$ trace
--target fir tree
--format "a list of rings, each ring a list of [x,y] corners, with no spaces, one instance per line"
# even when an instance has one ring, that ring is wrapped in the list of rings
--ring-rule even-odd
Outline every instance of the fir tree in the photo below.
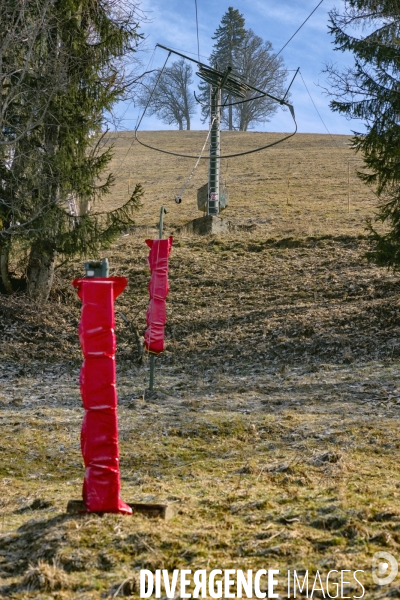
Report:
[[[236,9],[229,7],[227,12],[223,16],[220,24],[216,30],[212,39],[216,40],[210,58],[210,63],[223,72],[230,65],[234,71],[238,63],[246,35],[245,24],[245,20],[242,14]],[[233,106],[228,106],[228,126],[229,130],[233,130]],[[233,101],[228,95],[227,102],[228,105]]]
[[[353,149],[362,154],[367,170],[359,173],[360,178],[373,188],[381,202],[377,210],[376,219],[386,224],[386,233],[378,233],[373,225],[369,224],[374,250],[368,255],[379,264],[398,269],[400,265],[400,73],[400,12],[397,0],[346,0],[343,14],[335,10],[330,13],[331,25],[330,30],[335,39],[336,50],[352,52],[355,66],[342,72],[333,66],[327,67],[335,98],[331,103],[331,109],[350,118],[360,119],[365,125],[366,133],[353,132]]]
[[[258,88],[263,89],[277,96],[282,96],[284,84],[287,74],[282,58],[274,55],[272,45],[269,41],[264,41],[250,29],[246,31],[244,17],[237,10],[230,7],[223,17],[212,39],[216,40],[210,58],[211,65],[222,72],[230,65],[236,75],[242,76],[243,80]],[[222,105],[226,104],[227,108],[221,110],[221,122],[230,130],[234,129],[243,131],[247,131],[255,122],[267,122],[270,116],[276,112],[277,104],[267,98],[260,98],[242,103],[238,103],[238,98],[232,98],[222,90]],[[203,123],[210,117],[210,85],[202,80],[199,85],[199,93],[198,98],[202,104],[202,111]],[[254,94],[250,93],[248,100]]]
[[[2,28],[0,48],[0,275],[7,293],[12,293],[12,288],[8,273],[8,261],[12,237],[18,230],[22,209],[27,208],[25,193],[27,177],[17,180],[22,171],[17,149],[30,134],[31,130],[43,121],[50,99],[54,94],[63,90],[63,78],[61,72],[57,67],[57,49],[53,47],[43,56],[41,42],[46,34],[56,0],[37,0],[31,3],[24,0],[0,0],[0,9]]]
[[[140,185],[121,209],[107,215],[88,211],[89,205],[110,191],[114,180],[112,174],[103,174],[112,156],[112,149],[100,150],[101,145],[95,142],[95,137],[101,134],[105,111],[110,111],[116,101],[122,97],[129,83],[124,60],[134,51],[139,38],[136,5],[128,0],[121,2],[110,0],[59,0],[53,3],[51,17],[38,45],[36,60],[46,62],[50,52],[56,50],[57,67],[64,83],[63,88],[50,95],[44,119],[34,127],[13,146],[8,165],[3,162],[3,191],[8,200],[5,206],[3,221],[11,221],[15,230],[16,223],[20,223],[20,231],[31,249],[27,268],[28,290],[31,297],[45,300],[50,293],[56,253],[66,255],[94,253],[133,222],[133,212],[138,207],[141,191]],[[70,198],[79,209],[75,212],[67,208]]]

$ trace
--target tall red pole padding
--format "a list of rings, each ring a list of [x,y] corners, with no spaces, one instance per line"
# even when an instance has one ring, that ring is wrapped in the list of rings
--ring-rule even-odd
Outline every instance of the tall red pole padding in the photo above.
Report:
[[[169,291],[168,276],[168,259],[170,254],[173,241],[172,237],[166,239],[146,240],[146,244],[150,247],[150,252],[148,258],[148,263],[151,270],[151,277],[148,288],[149,290],[150,300],[146,316],[148,327],[144,335],[145,346],[148,351],[154,354],[158,354],[164,351],[164,328],[166,321],[166,297]]]
[[[80,379],[80,389],[85,412],[81,434],[81,446],[85,467],[85,474],[83,486],[83,499],[87,512],[106,512],[132,514],[132,509],[120,497],[120,483],[118,437],[116,376],[115,354],[116,348],[114,306],[114,301],[123,291],[128,283],[125,277],[94,277],[85,279],[76,279],[72,282],[82,302],[82,312],[79,327],[79,336],[84,358]]]

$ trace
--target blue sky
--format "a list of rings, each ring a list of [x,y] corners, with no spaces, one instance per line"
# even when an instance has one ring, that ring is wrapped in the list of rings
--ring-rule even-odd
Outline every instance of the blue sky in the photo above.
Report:
[[[328,33],[328,13],[333,7],[343,8],[343,0],[325,0],[281,54],[288,70],[300,67],[305,82],[317,108],[330,133],[349,134],[354,130],[363,131],[362,123],[349,120],[330,111],[328,98],[321,87],[327,87],[326,75],[322,72],[326,63],[332,62],[342,65],[351,64],[351,57],[334,51],[332,37]],[[229,6],[239,10],[245,18],[246,28],[251,28],[256,34],[272,43],[275,52],[279,51],[304,20],[317,5],[319,0],[197,0],[198,8],[200,51],[202,61],[206,63],[214,42],[211,38]],[[156,42],[196,57],[197,53],[197,42],[194,0],[141,0],[141,7],[147,17],[148,22],[142,24],[141,30],[146,37],[146,50],[141,53],[144,66],[148,64]],[[292,88],[292,99],[300,132],[321,133],[327,132],[299,76]],[[276,131],[292,131],[292,123],[288,114],[279,110],[270,122],[257,126],[257,130]],[[132,104],[119,106],[120,115],[124,114],[123,128],[133,129],[139,112]],[[145,116],[140,129],[169,129],[166,125],[154,117]],[[153,58],[152,69],[162,65],[167,54],[158,48]],[[192,129],[205,129],[198,116],[192,120]]]

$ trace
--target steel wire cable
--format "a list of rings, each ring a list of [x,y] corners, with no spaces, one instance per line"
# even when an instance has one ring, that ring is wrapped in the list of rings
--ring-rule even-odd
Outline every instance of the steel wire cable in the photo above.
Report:
[[[301,71],[299,71],[300,76],[311,101],[324,127],[336,146],[338,147],[341,152],[342,150],[333,137],[333,136],[326,125],[314,101],[308,88],[302,75]]]
[[[344,152],[343,148],[339,146],[335,139],[329,130],[322,117],[317,107],[309,90],[307,86],[300,70],[299,69],[299,73],[310,99],[324,127],[331,138],[336,147],[337,147],[342,155],[343,157],[343,152]],[[377,197],[377,194],[373,189],[369,188],[372,193]],[[344,164],[350,164],[350,159],[345,160]],[[357,159],[352,159],[355,160]]]
[[[308,16],[305,20],[285,44],[279,51],[275,56],[277,57],[284,49],[301,29],[310,18],[312,15],[318,8],[323,2],[325,0],[321,0],[319,3]]]
[[[246,151],[240,153],[220,155],[219,158],[222,159],[243,156],[261,151],[277,145],[289,139],[294,136],[297,132],[298,126],[295,118],[293,118],[295,125],[295,131],[277,141],[276,141],[252,150]],[[137,136],[137,132],[135,130],[135,138],[138,143],[143,146],[156,151],[170,155],[175,156],[186,158],[191,158],[198,159],[197,155],[192,155],[177,153],[165,150],[152,146],[141,141]],[[209,156],[201,156],[201,160],[209,160]]]
[[[200,58],[199,39],[199,34],[198,17],[198,13],[197,0],[195,0],[195,4],[196,22],[197,42],[198,53],[198,57],[200,63]]]
[[[212,130],[213,125],[216,119],[216,117],[215,116],[212,120],[207,136],[199,156],[197,160],[195,165],[186,182],[179,193],[175,198],[176,203],[180,203],[183,194],[191,180],[197,168],[205,148],[210,135]]]
[[[133,140],[128,149],[125,155],[121,160],[116,171],[115,170],[114,176],[119,175],[121,167],[125,161],[126,157],[131,149],[133,144],[134,140]],[[130,120],[123,117],[126,115],[130,107],[134,102],[133,97],[129,102],[124,111],[121,117],[118,117],[118,121],[121,123],[123,121]],[[145,75],[151,68],[157,47],[155,46],[151,55],[149,61],[145,70]],[[116,134],[116,139],[119,140],[121,131],[119,130],[112,132]],[[136,79],[140,79],[144,76],[142,75]],[[127,131],[127,129],[124,130]]]
[[[152,90],[139,121],[135,129],[136,132],[142,121],[149,106],[155,91],[163,73],[165,69],[167,63],[171,54],[171,50],[168,54],[163,66],[161,70],[154,86],[153,90]]]
[[[156,88],[165,68],[172,51],[173,53],[180,54],[158,44],[162,48],[168,50],[168,55],[159,76],[137,125],[134,131],[135,136],[134,140],[144,147],[169,155],[186,158],[209,160],[209,157],[200,156],[174,152],[166,150],[147,144],[138,138],[138,130],[153,96]],[[233,154],[219,155],[220,159],[243,156],[258,152],[275,146],[293,137],[297,132],[298,127],[294,111],[293,106],[274,97],[269,94],[265,93],[265,95],[270,97],[274,100],[288,107],[295,125],[295,130],[291,133],[278,140],[255,149]],[[221,80],[225,82],[230,80],[230,84],[237,94],[247,89],[252,89],[259,91],[255,88],[250,87],[244,82],[238,81],[234,75],[233,77],[224,75]],[[199,64],[200,71],[209,71],[213,76],[216,75],[220,84],[219,74],[216,74],[215,70],[203,64]],[[293,83],[294,77],[291,84]],[[193,61],[193,59],[188,59]]]
[[[277,141],[262,146],[255,149],[233,154],[226,154],[218,156],[220,159],[238,157],[243,156],[261,151],[277,145],[289,139],[294,136],[297,132],[298,127],[294,112],[290,110],[292,117],[295,124],[295,131]],[[165,154],[186,158],[191,158],[196,159],[199,157],[196,155],[192,155],[174,152],[155,147],[140,140],[137,135],[137,129],[135,129],[135,140],[141,145],[145,147]],[[209,156],[201,156],[201,160],[209,160]]]
[[[238,153],[221,155],[219,158],[230,158],[243,156],[261,151],[277,145],[294,136],[297,132],[298,127],[293,107],[291,105],[287,105],[288,107],[295,125],[295,130],[290,134],[276,141],[257,148],[255,149]],[[178,153],[166,150],[147,144],[138,138],[138,128],[143,119],[155,89],[154,87],[149,100],[145,108],[137,126],[135,129],[135,140],[141,145],[147,148],[166,154],[180,157],[207,160],[210,158],[208,157]],[[169,52],[167,59],[165,62],[162,70],[156,84],[156,86],[164,69],[171,52]]]
[[[118,165],[118,167],[114,174],[115,176],[119,174],[124,163],[133,145],[136,140],[134,137],[126,152],[124,156]],[[149,70],[151,65],[152,65],[157,47],[156,45],[151,56],[147,67],[146,70]],[[168,55],[163,67],[162,70],[163,71],[169,58],[169,55]],[[162,72],[161,72],[159,77],[157,81],[157,84],[161,76]],[[140,124],[142,117],[143,119],[144,114],[144,112],[139,123]],[[120,132],[117,132],[117,140],[118,138],[118,133]],[[155,89],[155,87],[152,93],[153,94]],[[130,105],[132,102],[131,100]]]

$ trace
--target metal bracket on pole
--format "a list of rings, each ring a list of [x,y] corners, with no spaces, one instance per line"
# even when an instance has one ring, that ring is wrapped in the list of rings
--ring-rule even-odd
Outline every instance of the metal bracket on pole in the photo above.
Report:
[[[230,74],[232,70],[232,66],[228,66],[226,71],[221,82],[218,87],[220,88],[218,89],[222,89],[227,81]],[[216,89],[215,96],[217,92],[217,90]]]

